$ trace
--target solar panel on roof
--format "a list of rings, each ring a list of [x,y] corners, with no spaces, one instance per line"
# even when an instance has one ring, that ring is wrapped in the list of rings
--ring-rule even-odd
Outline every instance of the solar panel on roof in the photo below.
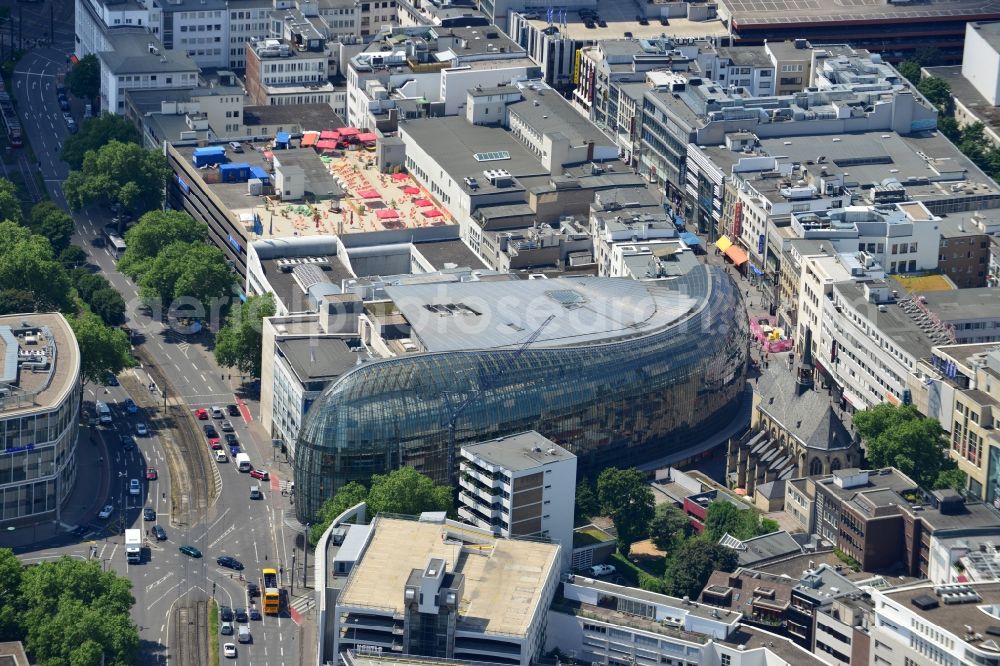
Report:
[[[477,161],[482,162],[503,160],[507,160],[511,158],[509,151],[490,151],[492,152],[475,153],[474,157]]]

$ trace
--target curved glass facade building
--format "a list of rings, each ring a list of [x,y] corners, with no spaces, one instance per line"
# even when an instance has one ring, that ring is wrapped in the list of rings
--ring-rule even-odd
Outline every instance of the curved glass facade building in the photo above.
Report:
[[[629,466],[659,458],[695,445],[729,423],[739,409],[744,390],[750,337],[740,291],[723,270],[698,264],[681,277],[655,281],[590,277],[413,285],[386,287],[388,311],[404,325],[407,347],[418,351],[359,365],[335,381],[312,406],[300,431],[294,462],[298,519],[312,521],[323,502],[345,483],[355,480],[368,484],[371,476],[409,464],[439,482],[448,481],[449,418],[470,394],[473,398],[455,421],[457,445],[534,429],[578,455],[578,468],[587,473],[607,465]],[[529,347],[518,349],[545,322],[540,334]]]

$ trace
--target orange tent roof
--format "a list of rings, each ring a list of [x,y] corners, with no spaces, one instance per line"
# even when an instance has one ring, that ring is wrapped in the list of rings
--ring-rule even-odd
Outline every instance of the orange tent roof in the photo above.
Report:
[[[747,262],[749,259],[745,251],[734,244],[725,250],[725,254],[733,261],[734,265],[739,266]]]

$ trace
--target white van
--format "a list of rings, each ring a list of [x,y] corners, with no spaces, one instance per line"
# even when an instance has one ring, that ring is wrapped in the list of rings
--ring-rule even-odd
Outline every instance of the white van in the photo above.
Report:
[[[244,625],[240,625],[238,629],[238,641],[241,643],[251,643],[251,634],[248,626]]]
[[[246,453],[241,452],[236,455],[236,462],[239,472],[247,472],[251,471],[252,467],[249,457]]]
[[[102,402],[96,402],[96,410],[100,424],[108,424],[112,423],[112,414],[110,409],[106,403]]]

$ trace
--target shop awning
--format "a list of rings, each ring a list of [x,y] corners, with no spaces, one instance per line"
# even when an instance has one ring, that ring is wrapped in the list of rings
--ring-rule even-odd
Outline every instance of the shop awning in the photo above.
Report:
[[[737,246],[731,244],[724,252],[725,255],[730,258],[734,265],[740,266],[749,260],[746,252]]]
[[[308,131],[303,133],[303,136],[299,147],[309,147],[315,145],[319,137],[319,133],[314,131]]]
[[[382,197],[379,192],[373,189],[367,189],[357,192],[358,196],[364,199],[378,199]]]
[[[340,133],[336,130],[323,130],[320,134],[320,139],[327,140],[335,140],[340,137]]]
[[[397,182],[406,181],[409,179],[409,175],[406,173],[398,172],[391,175],[392,180]]]
[[[376,215],[378,219],[383,220],[391,219],[395,219],[399,218],[399,212],[393,209],[380,209],[376,211]]]
[[[374,133],[362,133],[357,136],[358,142],[369,143],[373,143],[377,141],[377,135]]]
[[[408,195],[416,195],[421,192],[420,188],[415,186],[407,186],[402,188],[403,192]]]
[[[428,210],[422,211],[422,215],[427,218],[431,218],[440,217],[444,215],[439,209],[435,209]]]
[[[428,199],[424,198],[418,198],[413,201],[414,204],[419,207],[426,207],[434,205],[432,201]]]
[[[352,127],[343,127],[338,130],[340,136],[342,137],[355,136],[359,134],[360,130],[356,128]]]
[[[721,235],[715,243],[717,247],[720,251],[725,252],[734,244],[726,235]]]
[[[334,150],[337,146],[337,142],[334,140],[320,140],[315,143],[315,148],[319,150]]]
[[[758,276],[763,276],[764,274],[760,269],[755,266],[756,265],[751,264],[750,269],[752,273]]]
[[[682,241],[689,246],[701,246],[701,240],[693,232],[680,232],[679,236]]]

